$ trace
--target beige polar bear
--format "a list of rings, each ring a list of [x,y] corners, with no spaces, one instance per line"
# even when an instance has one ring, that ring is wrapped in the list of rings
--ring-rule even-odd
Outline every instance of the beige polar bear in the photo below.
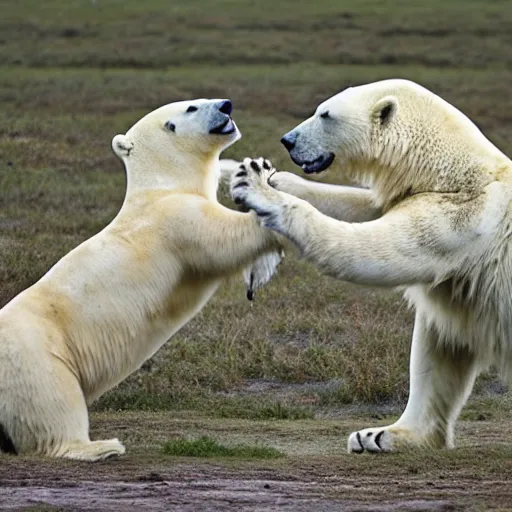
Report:
[[[70,252],[35,284],[18,295],[0,311],[0,451],[23,454],[31,453],[93,461],[124,453],[125,447],[116,439],[90,442],[87,405],[132,373],[203,307],[222,281],[268,253],[275,264],[276,237],[272,232],[261,228],[255,214],[232,211],[217,202],[220,152],[239,138],[239,133],[230,116],[232,106],[228,100],[198,100],[170,104],[150,113],[134,125],[126,134],[113,137],[113,149],[124,162],[127,174],[127,190],[124,202],[117,216],[105,229]],[[263,271],[272,273],[273,269],[263,260]]]
[[[274,173],[269,182],[281,192],[260,181],[258,172],[247,166],[232,178],[232,194],[235,200],[256,211],[262,224],[290,238],[300,249],[306,258],[327,274],[355,283],[406,288],[406,296],[416,309],[410,366],[410,392],[407,406],[401,417],[391,426],[369,428],[350,434],[347,450],[359,453],[389,451],[405,444],[452,447],[454,443],[454,425],[480,371],[494,363],[505,379],[510,379],[512,371],[512,212],[512,162],[490,142],[466,116],[444,100],[417,84],[403,80],[387,80],[348,89],[322,103],[315,114],[283,137],[282,141],[294,162],[308,172],[319,172],[331,167],[367,186],[369,190],[309,183],[287,173]]]

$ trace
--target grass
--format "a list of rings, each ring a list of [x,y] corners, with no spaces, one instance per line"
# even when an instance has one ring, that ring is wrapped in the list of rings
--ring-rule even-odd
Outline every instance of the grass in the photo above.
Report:
[[[162,450],[165,455],[184,457],[233,457],[245,459],[270,459],[282,457],[284,454],[278,450],[265,446],[256,446],[241,444],[230,446],[226,446],[209,437],[203,436],[196,440],[180,439],[169,441],[164,444]]]
[[[173,2],[124,0],[0,1],[0,280],[0,306],[38,279],[65,253],[109,223],[122,204],[125,182],[123,168],[109,147],[113,135],[124,132],[147,111],[172,101],[196,97],[230,97],[235,105],[234,114],[244,138],[225,154],[230,157],[266,155],[282,169],[294,170],[289,158],[278,139],[312,112],[319,102],[347,86],[390,77],[412,78],[465,111],[502,150],[512,155],[508,104],[512,103],[510,36],[512,4],[504,0],[436,0],[426,3],[397,0],[297,1],[195,0]],[[290,248],[277,277],[257,296],[253,309],[249,308],[241,281],[227,282],[210,303],[139,371],[96,403],[96,410],[181,410],[192,408],[215,418],[311,418],[316,410],[348,404],[403,404],[408,391],[408,354],[412,329],[412,315],[396,292],[358,287],[327,278],[300,260]],[[478,383],[483,394],[496,382],[486,377]],[[343,177],[327,173],[321,180],[343,183]],[[247,391],[263,383],[273,383],[257,392]]]
[[[314,413],[310,408],[278,402],[273,402],[259,398],[251,399],[237,397],[237,398],[226,403],[220,405],[215,412],[215,416],[221,418],[238,418],[256,420],[291,420],[314,419]]]
[[[125,391],[113,392],[106,395],[95,407],[95,411],[157,411],[161,410],[176,411],[192,409],[199,411],[202,416],[218,418],[235,418],[261,420],[284,420],[313,419],[315,415],[312,407],[297,404],[301,399],[293,399],[281,400],[268,397],[231,395],[233,396],[212,395],[211,393],[192,391],[186,394],[182,393],[176,396],[163,392],[142,392],[138,390],[133,392]]]

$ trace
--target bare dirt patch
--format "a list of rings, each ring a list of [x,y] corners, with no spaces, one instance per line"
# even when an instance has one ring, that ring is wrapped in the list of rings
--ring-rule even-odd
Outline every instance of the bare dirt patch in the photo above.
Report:
[[[323,511],[374,511],[395,510],[434,511],[457,510],[453,502],[445,500],[403,500],[399,503],[392,501],[380,504],[363,503],[356,499],[334,499],[322,496],[324,489],[315,483],[280,481],[273,480],[210,478],[206,480],[183,481],[169,480],[153,483],[143,483],[125,482],[121,483],[83,482],[75,486],[63,486],[50,489],[45,486],[36,486],[28,488],[15,487],[2,491],[3,498],[9,502],[11,497],[13,505],[2,506],[2,510],[15,510],[21,507],[48,506],[66,510],[138,511],[145,509],[156,511],[178,510],[186,511],[209,510],[248,510]]]
[[[333,420],[275,421],[221,420],[183,414],[179,417],[164,413],[110,413],[93,416],[93,438],[119,434],[126,442],[129,456],[93,464],[3,456],[0,465],[0,510],[18,510],[137,511],[145,509],[155,511],[173,510],[188,511],[341,511],[452,511],[509,510],[512,503],[512,452],[510,418],[482,421],[461,422],[460,447],[453,451],[417,451],[399,454],[351,456],[345,453],[346,432],[357,425],[375,421],[364,416]],[[175,437],[196,438],[206,432],[223,442],[261,443],[281,449],[288,456],[277,460],[203,459],[161,456],[161,441]]]

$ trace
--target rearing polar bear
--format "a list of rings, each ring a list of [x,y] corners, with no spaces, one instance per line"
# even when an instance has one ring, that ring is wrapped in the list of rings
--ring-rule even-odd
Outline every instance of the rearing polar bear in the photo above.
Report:
[[[124,453],[125,448],[118,440],[90,441],[87,405],[138,368],[206,304],[223,279],[240,271],[255,260],[262,262],[277,247],[275,234],[261,228],[254,213],[240,213],[223,207],[216,199],[220,152],[241,137],[230,116],[232,107],[228,100],[197,100],[170,104],[150,113],[138,122],[124,135],[117,135],[112,142],[114,151],[124,162],[127,174],[127,192],[121,211],[107,227],[62,258],[40,281],[18,295],[0,311],[0,451],[23,454],[31,453],[93,461]],[[269,271],[269,265],[265,264],[262,271]]]
[[[261,180],[262,167],[256,160],[253,167],[246,165],[232,179],[232,196],[258,213],[262,225],[287,236],[298,246],[306,258],[327,274],[356,283],[393,287],[406,287],[406,296],[416,309],[410,366],[410,392],[407,407],[398,421],[390,426],[370,428],[351,434],[347,443],[349,452],[376,452],[392,450],[406,443],[453,447],[455,422],[472,389],[476,376],[491,364],[495,364],[505,379],[510,379],[512,372],[512,162],[489,141],[467,117],[447,102],[417,84],[403,80],[387,80],[348,89],[322,103],[314,115],[283,137],[282,141],[294,162],[308,172],[319,172],[331,167],[368,186],[369,190],[310,183],[288,173],[277,173],[270,177],[270,186]]]

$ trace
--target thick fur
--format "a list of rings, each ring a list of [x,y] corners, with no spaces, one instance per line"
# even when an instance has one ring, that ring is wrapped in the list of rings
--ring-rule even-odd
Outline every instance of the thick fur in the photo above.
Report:
[[[206,304],[224,278],[236,273],[277,246],[273,232],[260,228],[255,214],[232,211],[219,204],[216,199],[220,151],[239,138],[238,130],[223,134],[213,134],[209,131],[227,120],[227,114],[219,109],[225,102],[217,100],[198,100],[167,105],[149,114],[133,126],[126,134],[114,137],[112,144],[115,152],[124,162],[127,174],[127,193],[120,212],[107,227],[62,258],[42,279],[16,297],[0,311],[0,447],[3,451],[87,460],[97,460],[124,453],[125,448],[118,440],[90,441],[87,406],[138,368]]]
[[[453,447],[456,420],[472,389],[475,378],[481,370],[494,363],[508,382],[512,374],[512,256],[510,241],[512,230],[512,162],[489,141],[467,117],[451,105],[423,87],[405,80],[388,80],[346,90],[319,106],[315,115],[287,134],[291,158],[306,170],[316,170],[326,162],[371,190],[318,186],[296,178],[273,176],[270,183],[289,193],[281,192],[262,182],[254,170],[242,178],[232,178],[232,196],[258,213],[262,224],[286,236],[296,244],[306,258],[328,274],[347,281],[371,285],[406,288],[405,295],[417,310],[411,352],[409,401],[401,418],[391,426],[370,428],[352,434],[347,443],[350,452],[387,451],[409,444]]]

